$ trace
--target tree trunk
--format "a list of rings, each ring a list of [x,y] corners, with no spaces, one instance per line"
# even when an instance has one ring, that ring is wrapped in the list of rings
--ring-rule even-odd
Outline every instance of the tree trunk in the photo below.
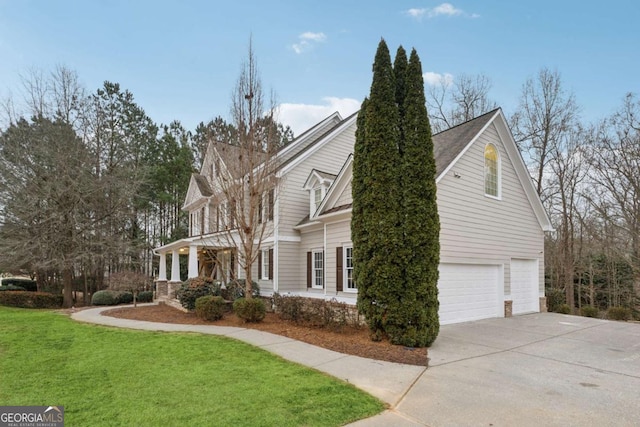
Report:
[[[73,289],[72,273],[71,268],[68,267],[63,270],[62,274],[63,278],[63,307],[67,308],[71,308],[73,305],[73,297],[72,293]]]

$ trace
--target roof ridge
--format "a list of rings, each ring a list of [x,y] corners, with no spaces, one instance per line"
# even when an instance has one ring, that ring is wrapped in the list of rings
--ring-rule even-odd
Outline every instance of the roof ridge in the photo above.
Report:
[[[456,128],[467,124],[482,118],[487,115],[491,115],[495,114],[498,110],[501,110],[501,106],[487,112],[468,120],[464,122],[459,123],[446,129],[436,133],[437,134],[433,134],[433,136],[443,134],[441,133],[447,132]]]

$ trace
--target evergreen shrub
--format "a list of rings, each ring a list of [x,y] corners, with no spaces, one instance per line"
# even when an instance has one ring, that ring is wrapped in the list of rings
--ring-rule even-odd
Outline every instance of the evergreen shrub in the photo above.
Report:
[[[96,292],[92,295],[91,304],[94,305],[114,305],[118,304],[118,293],[114,291],[108,290],[101,290]]]
[[[116,304],[132,304],[133,302],[133,295],[131,292],[125,291],[116,291]]]
[[[226,301],[220,296],[215,296],[209,295],[207,296],[200,297],[196,300],[195,307],[195,312],[197,317],[209,321],[214,321],[222,318],[226,309]]]
[[[558,308],[557,312],[563,314],[571,314],[571,308],[568,304],[564,303],[566,304],[561,304]]]
[[[176,293],[177,298],[183,307],[189,310],[194,310],[196,301],[199,297],[211,295],[213,296],[220,295],[221,290],[219,284],[215,282],[211,278],[198,277],[189,279],[182,284],[180,288]]]
[[[61,308],[63,304],[63,296],[60,294],[53,294],[42,292],[20,291],[5,291],[0,293],[0,305],[22,308]]]
[[[4,285],[0,286],[0,291],[26,291],[26,289],[20,286],[16,286],[16,285],[11,284],[9,285]]]
[[[153,302],[153,291],[142,291],[138,293],[137,298],[137,302],[142,303],[148,303]]]
[[[611,320],[621,320],[626,321],[630,319],[632,314],[630,309],[626,307],[610,307],[607,312],[607,318]]]
[[[589,317],[594,318],[598,317],[599,311],[597,307],[589,306],[583,306],[580,310],[581,315],[585,317]]]
[[[545,294],[547,302],[547,307],[549,312],[560,312],[559,310],[562,305],[566,303],[566,298],[565,293],[562,289],[554,288],[549,288],[549,287],[545,289]]]
[[[230,301],[234,301],[239,298],[244,298],[246,289],[246,279],[237,279],[231,281],[225,285],[224,289],[221,290],[221,294],[223,298]],[[256,297],[260,296],[260,291],[258,283],[252,280],[252,296]]]
[[[253,323],[262,321],[266,314],[266,308],[262,299],[258,298],[253,298],[249,299],[243,298],[237,298],[233,304],[233,309],[237,316],[247,322]]]

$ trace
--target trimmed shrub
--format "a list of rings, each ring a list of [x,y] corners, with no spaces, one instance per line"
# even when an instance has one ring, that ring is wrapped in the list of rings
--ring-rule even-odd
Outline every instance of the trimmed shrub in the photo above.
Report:
[[[176,293],[177,298],[183,307],[189,310],[194,310],[196,301],[200,297],[211,295],[211,296],[220,295],[220,287],[219,283],[215,283],[211,278],[196,277],[196,278],[189,279],[182,284],[180,288]]]
[[[334,330],[340,330],[343,326],[361,327],[356,308],[345,303],[339,302],[335,299],[328,300],[307,298],[296,296],[285,296],[275,293],[273,296],[273,303],[276,313],[281,319],[291,321],[297,324],[305,323],[313,326],[327,328]]]
[[[92,295],[91,304],[94,305],[116,305],[118,302],[118,297],[116,292],[108,290],[101,290],[96,292]]]
[[[11,284],[9,285],[4,285],[0,286],[0,291],[26,291],[26,289],[20,286],[16,286],[16,285]]]
[[[226,301],[220,296],[215,296],[209,295],[207,296],[200,297],[196,300],[195,307],[195,312],[197,317],[209,321],[214,321],[222,318],[226,309]]]
[[[555,288],[551,288],[547,287],[545,290],[545,294],[547,302],[547,307],[549,312],[561,312],[560,309],[561,306],[566,303],[566,299],[565,292],[561,289]]]
[[[61,308],[63,304],[63,296],[60,294],[53,294],[42,292],[18,291],[6,291],[4,292],[0,292],[0,305],[22,308]]]
[[[597,307],[589,306],[583,306],[580,310],[581,315],[585,317],[589,317],[594,318],[598,317],[599,311]]]
[[[266,309],[263,300],[259,298],[253,298],[249,299],[243,298],[237,298],[233,304],[233,309],[237,316],[247,322],[259,322],[263,320],[266,314]]]
[[[246,280],[244,279],[236,279],[226,284],[224,289],[222,289],[221,294],[223,298],[230,301],[234,301],[239,298],[245,298]],[[252,280],[252,296],[256,297],[261,295],[260,294],[259,284]]]
[[[567,304],[562,304],[558,307],[557,312],[557,313],[566,314],[571,314],[571,309],[569,305]]]
[[[1,283],[2,286],[7,286],[11,285],[16,286],[22,288],[27,291],[33,292],[37,292],[37,285],[36,281],[30,279],[18,277],[11,277],[9,278],[2,278]]]
[[[133,295],[131,292],[125,291],[115,291],[116,293],[116,300],[117,300],[116,304],[132,304],[133,302]]]
[[[300,323],[305,320],[304,311],[305,298],[294,296],[282,296],[278,293],[274,293],[273,298],[273,302],[276,312],[281,319],[291,321],[296,323]]]
[[[153,291],[142,291],[138,293],[137,298],[137,302],[142,303],[146,303],[153,302]]]
[[[626,307],[610,307],[607,312],[607,318],[611,320],[619,320],[626,321],[630,319],[632,314],[630,309]]]

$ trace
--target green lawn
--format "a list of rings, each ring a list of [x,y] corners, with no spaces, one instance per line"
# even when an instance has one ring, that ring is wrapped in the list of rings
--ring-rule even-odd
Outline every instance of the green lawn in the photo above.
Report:
[[[0,307],[0,405],[62,405],[65,409],[65,425],[73,426],[337,426],[378,413],[385,408],[381,402],[349,385],[317,372],[283,360],[263,350],[226,338],[196,334],[131,331],[77,323],[64,315],[51,312]]]

